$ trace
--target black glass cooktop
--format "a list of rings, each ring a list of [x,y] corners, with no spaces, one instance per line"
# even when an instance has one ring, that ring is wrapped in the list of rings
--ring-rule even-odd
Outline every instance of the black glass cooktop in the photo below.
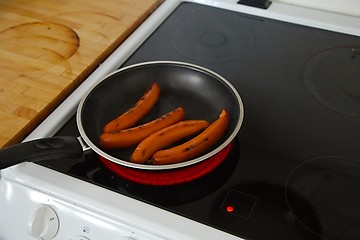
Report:
[[[81,159],[64,161],[60,167],[50,161],[42,163],[48,166],[129,196],[142,200],[246,239],[259,240],[278,239],[320,240],[360,239],[359,221],[360,201],[360,37],[306,27],[191,3],[182,3],[165,21],[138,49],[126,62],[124,66],[146,61],[163,60],[185,61],[206,67],[221,74],[233,84],[241,95],[245,110],[244,122],[230,155],[216,171],[195,181],[176,186],[156,187],[143,186],[120,178],[104,168],[92,152]],[[78,136],[74,117],[58,134]]]

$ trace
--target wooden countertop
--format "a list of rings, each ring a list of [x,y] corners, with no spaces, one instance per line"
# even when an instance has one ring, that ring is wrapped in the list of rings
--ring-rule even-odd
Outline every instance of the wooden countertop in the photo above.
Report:
[[[80,84],[109,54],[125,40],[127,36],[161,4],[162,0],[109,0],[105,1],[91,0],[66,0],[62,1],[44,0],[1,0],[0,5],[0,147],[8,146],[20,142]]]

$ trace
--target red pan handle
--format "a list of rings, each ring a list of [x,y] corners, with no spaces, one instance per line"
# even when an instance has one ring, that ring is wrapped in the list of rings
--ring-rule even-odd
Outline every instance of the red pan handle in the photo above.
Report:
[[[69,157],[70,158],[77,158],[83,156],[83,150],[82,146],[76,137],[51,137],[49,138],[43,138],[22,143],[7,147],[0,150],[0,169],[6,168],[26,161],[31,162],[35,162],[43,160],[58,159]]]

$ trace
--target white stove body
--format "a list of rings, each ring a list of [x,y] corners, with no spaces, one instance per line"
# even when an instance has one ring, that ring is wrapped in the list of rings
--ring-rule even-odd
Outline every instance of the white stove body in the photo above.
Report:
[[[125,239],[141,240],[176,239],[183,240],[190,239],[241,239],[234,236],[125,196],[32,163],[23,163],[0,172],[0,240],[26,240],[41,239],[45,240],[56,239],[66,240]],[[356,0],[337,1],[321,0],[314,1],[306,0],[274,0],[269,9],[265,10],[236,4],[237,0],[223,0],[219,1],[203,0],[194,0],[193,2],[289,22],[360,36],[360,1]],[[80,99],[86,94],[89,89],[108,74],[119,67],[151,33],[182,1],[168,0],[163,3],[120,47],[89,76],[87,80],[64,101],[25,141],[53,135],[75,112]]]
[[[24,163],[4,171],[0,183],[0,204],[1,208],[0,227],[0,240],[20,240],[35,239],[48,240],[52,239],[71,240],[96,240],[105,239],[134,240],[195,239],[240,239],[230,235],[193,221],[154,207],[111,191],[40,166],[30,163]]]

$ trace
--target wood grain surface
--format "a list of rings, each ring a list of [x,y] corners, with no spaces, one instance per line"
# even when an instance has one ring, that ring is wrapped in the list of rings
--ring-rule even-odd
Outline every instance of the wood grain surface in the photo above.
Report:
[[[117,47],[125,40],[127,36],[161,4],[161,0],[109,0],[105,1],[91,0],[1,0],[0,5],[0,147],[8,146],[20,142],[62,101]]]

